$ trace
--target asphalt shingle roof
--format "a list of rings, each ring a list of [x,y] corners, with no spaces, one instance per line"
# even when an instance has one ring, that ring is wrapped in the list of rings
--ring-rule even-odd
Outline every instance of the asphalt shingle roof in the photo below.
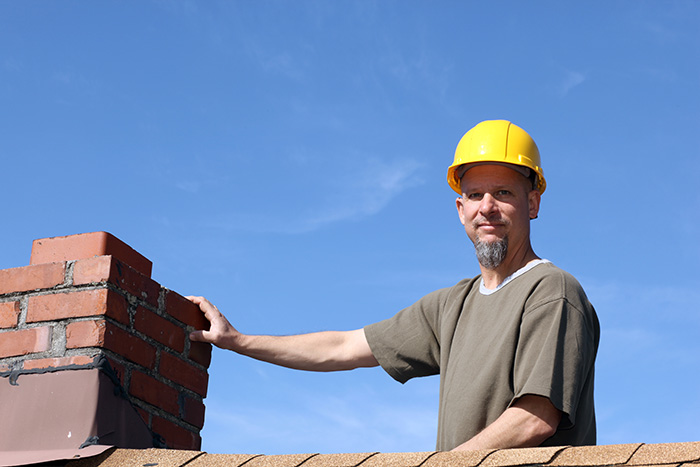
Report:
[[[154,449],[139,450],[125,449],[112,449],[99,456],[67,462],[66,467],[120,467],[124,466],[191,467],[352,467],[377,467],[382,466],[405,467],[491,467],[543,466],[560,467],[577,466],[592,467],[615,466],[663,466],[700,465],[700,441],[687,443],[606,445],[579,447],[553,447],[491,450],[464,452],[375,453],[324,454],[258,455],[236,454],[210,454],[203,452]]]

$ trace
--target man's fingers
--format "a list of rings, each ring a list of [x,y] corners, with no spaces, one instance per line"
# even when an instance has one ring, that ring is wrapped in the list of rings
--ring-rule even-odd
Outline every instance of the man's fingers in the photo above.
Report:
[[[189,337],[191,341],[202,342],[208,342],[208,341],[205,336],[205,331],[198,330],[190,333]]]
[[[205,297],[199,296],[186,296],[185,298],[199,306],[201,308],[210,307],[214,307]]]
[[[214,318],[221,315],[220,311],[210,302],[206,298],[198,296],[187,296],[185,298],[199,306],[200,310],[204,313],[205,317],[211,322]]]
[[[210,343],[222,348],[227,340],[236,335],[237,331],[231,325],[222,313],[210,302],[206,298],[197,296],[187,296],[186,299],[199,306],[205,317],[210,323],[209,330],[195,330],[191,332],[189,336],[191,341]]]

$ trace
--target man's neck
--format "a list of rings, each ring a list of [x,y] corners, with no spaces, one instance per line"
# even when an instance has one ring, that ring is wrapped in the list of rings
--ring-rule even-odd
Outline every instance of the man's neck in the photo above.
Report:
[[[494,289],[504,281],[508,277],[532,261],[540,259],[530,247],[524,253],[508,255],[498,267],[493,269],[488,269],[480,264],[481,273],[484,286],[488,289]]]

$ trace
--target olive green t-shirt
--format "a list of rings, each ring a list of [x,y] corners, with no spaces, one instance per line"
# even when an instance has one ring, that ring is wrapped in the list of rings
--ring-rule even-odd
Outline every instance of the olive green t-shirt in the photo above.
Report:
[[[600,335],[598,319],[581,286],[574,277],[546,261],[516,277],[495,292],[485,295],[479,289],[481,276],[464,280],[452,287],[435,291],[389,319],[365,327],[365,333],[374,356],[392,377],[403,383],[414,377],[441,374],[437,450],[449,450],[470,439],[499,417],[518,398],[525,395],[546,396],[563,415],[557,432],[542,445],[589,445],[597,442],[593,395],[595,358]]]

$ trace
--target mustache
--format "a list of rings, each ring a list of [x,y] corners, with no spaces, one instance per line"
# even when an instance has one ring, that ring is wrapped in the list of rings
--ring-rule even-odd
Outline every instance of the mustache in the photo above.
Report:
[[[505,226],[509,226],[511,222],[499,216],[496,216],[488,218],[484,216],[477,218],[472,221],[472,226],[476,229],[479,225],[484,224],[502,224]]]

